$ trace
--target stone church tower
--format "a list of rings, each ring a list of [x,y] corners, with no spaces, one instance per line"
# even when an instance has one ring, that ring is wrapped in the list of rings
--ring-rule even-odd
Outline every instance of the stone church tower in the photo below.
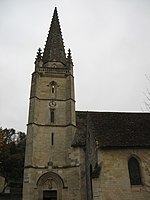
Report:
[[[57,12],[57,8],[55,8],[43,55],[39,48],[35,62],[35,70],[32,75],[30,100],[29,115],[27,130],[27,139],[25,161],[24,179],[23,196],[23,200],[44,200],[48,199],[55,200],[53,199],[62,200],[81,200],[80,185],[80,171],[79,167],[80,149],[71,147],[71,143],[74,137],[76,129],[75,103],[74,90],[73,66],[70,49],[68,52],[67,58],[66,56]]]

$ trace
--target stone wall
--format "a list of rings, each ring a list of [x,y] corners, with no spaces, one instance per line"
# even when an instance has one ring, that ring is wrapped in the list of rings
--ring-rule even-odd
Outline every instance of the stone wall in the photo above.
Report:
[[[98,159],[101,164],[101,170],[99,178],[97,178],[93,179],[93,188],[94,200],[146,200],[150,199],[150,150],[148,149],[133,149],[128,148],[124,149],[100,149],[98,152]],[[128,161],[131,156],[132,156],[136,157],[139,161],[141,173],[142,183],[141,185],[131,185],[130,182],[129,174],[128,169]]]

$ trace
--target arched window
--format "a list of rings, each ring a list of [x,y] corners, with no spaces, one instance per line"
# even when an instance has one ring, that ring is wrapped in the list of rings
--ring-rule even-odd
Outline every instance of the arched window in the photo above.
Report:
[[[51,94],[54,95],[56,93],[57,83],[55,81],[51,81],[49,85],[50,85],[51,90]]]
[[[54,123],[54,111],[52,109],[50,113],[51,117],[50,115],[51,119],[51,123]]]
[[[53,84],[51,88],[53,94],[54,92],[55,94],[55,86]]]
[[[131,185],[141,185],[142,183],[141,179],[140,166],[138,161],[135,157],[131,157],[128,161],[128,166],[130,181]]]

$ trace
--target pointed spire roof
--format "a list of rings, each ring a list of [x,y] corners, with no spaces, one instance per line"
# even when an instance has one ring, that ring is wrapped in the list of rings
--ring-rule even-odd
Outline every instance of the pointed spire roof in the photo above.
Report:
[[[54,61],[63,62],[61,63],[66,64],[66,56],[64,46],[61,30],[60,26],[59,21],[57,10],[57,8],[55,7],[53,16],[50,28],[47,39],[43,55],[43,63],[52,62],[50,61]]]

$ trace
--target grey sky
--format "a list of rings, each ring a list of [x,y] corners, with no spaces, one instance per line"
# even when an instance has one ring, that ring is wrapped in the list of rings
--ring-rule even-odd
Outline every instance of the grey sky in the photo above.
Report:
[[[149,85],[144,74],[150,74],[150,0],[59,0],[55,1],[45,0],[0,0],[0,67],[1,71],[0,86],[1,97],[0,98],[0,126],[25,131],[27,122],[30,82],[31,74],[34,68],[34,61],[37,49],[40,47],[43,49],[45,43],[53,12],[56,2],[63,35],[66,52],[71,47],[74,64],[75,79],[76,105],[77,110],[119,111],[141,111],[141,107],[144,107],[144,97],[143,93]]]

